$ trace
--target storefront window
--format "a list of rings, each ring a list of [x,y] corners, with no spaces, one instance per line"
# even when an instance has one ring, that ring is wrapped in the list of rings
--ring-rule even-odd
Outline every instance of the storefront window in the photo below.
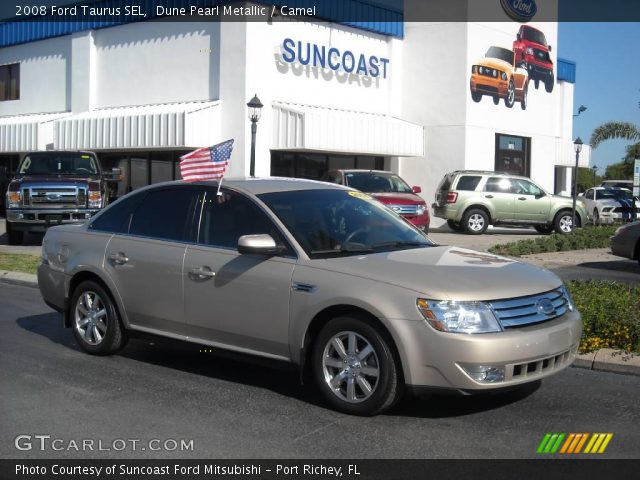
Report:
[[[271,175],[284,177],[303,178],[318,180],[323,179],[329,170],[346,169],[384,170],[384,158],[371,156],[339,155],[333,155],[272,151],[271,158]]]
[[[173,167],[173,156],[171,152],[150,152],[151,166],[151,184],[173,180],[174,176]]]
[[[530,176],[530,138],[496,134],[496,146],[495,169],[497,171],[504,172],[515,175]]]

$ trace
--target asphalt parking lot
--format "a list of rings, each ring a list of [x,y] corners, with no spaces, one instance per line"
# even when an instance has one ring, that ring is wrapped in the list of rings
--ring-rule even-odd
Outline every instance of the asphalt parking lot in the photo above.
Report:
[[[409,398],[384,415],[372,418],[351,417],[328,410],[312,387],[300,387],[296,373],[201,352],[197,346],[172,341],[134,340],[119,354],[112,357],[93,357],[80,352],[70,331],[60,327],[60,317],[43,304],[37,289],[0,283],[0,425],[0,458],[13,458],[283,458],[533,458],[538,444],[546,432],[612,432],[614,436],[602,458],[636,458],[640,449],[640,408],[637,402],[640,377],[570,368],[526,390],[497,396]],[[110,446],[115,439],[147,439],[193,439],[193,451],[93,451],[89,452],[40,450],[18,451],[14,445],[17,435],[50,435],[68,442],[89,439]]]

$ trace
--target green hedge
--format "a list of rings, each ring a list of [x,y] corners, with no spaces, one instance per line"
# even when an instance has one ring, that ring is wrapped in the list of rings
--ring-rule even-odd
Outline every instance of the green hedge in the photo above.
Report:
[[[609,225],[607,226],[587,226],[584,228],[578,229],[568,234],[562,234],[554,233],[550,235],[538,237],[530,240],[524,240],[502,244],[495,245],[489,249],[490,253],[515,257],[532,254],[596,248],[605,248],[610,246],[610,238],[618,227],[617,225]]]
[[[566,283],[576,306],[582,315],[584,328],[579,350],[584,353],[603,348],[611,348],[640,353],[640,286],[606,281],[571,281]]]

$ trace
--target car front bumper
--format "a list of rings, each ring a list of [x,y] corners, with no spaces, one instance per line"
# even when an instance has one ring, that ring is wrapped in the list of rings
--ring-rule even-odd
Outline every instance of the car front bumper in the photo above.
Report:
[[[11,223],[13,229],[19,231],[44,232],[50,226],[62,224],[80,224],[85,222],[99,211],[99,209],[7,209],[7,215],[6,220]]]
[[[402,354],[406,384],[412,387],[429,387],[468,393],[488,391],[521,385],[550,376],[569,366],[575,359],[582,331],[581,315],[575,311],[546,322],[525,327],[509,329],[499,333],[481,334],[461,334],[437,332],[424,321],[395,321],[394,325],[403,345]],[[478,382],[465,372],[465,368],[490,367],[504,370],[504,380],[496,382]]]

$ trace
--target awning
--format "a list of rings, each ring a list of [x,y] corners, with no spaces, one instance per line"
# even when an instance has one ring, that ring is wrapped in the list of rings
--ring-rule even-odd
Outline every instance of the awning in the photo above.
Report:
[[[61,113],[22,115],[16,116],[0,117],[0,152],[23,152],[46,149],[47,145],[53,143],[53,128],[54,120],[70,115],[71,114],[63,112]]]
[[[56,122],[54,143],[55,149],[70,150],[90,149],[97,150],[147,148],[188,148],[214,144],[219,138],[220,122],[219,101],[211,102],[194,102],[104,109],[80,113]]]
[[[573,142],[565,140],[558,140],[558,147],[556,150],[556,159],[555,164],[556,166],[575,167],[576,155]],[[591,161],[591,154],[592,150],[590,145],[584,144],[580,153],[579,160],[579,167],[589,168]]]
[[[386,115],[280,102],[273,102],[273,141],[272,148],[278,150],[319,151],[390,156],[424,156],[424,128],[420,125]]]

